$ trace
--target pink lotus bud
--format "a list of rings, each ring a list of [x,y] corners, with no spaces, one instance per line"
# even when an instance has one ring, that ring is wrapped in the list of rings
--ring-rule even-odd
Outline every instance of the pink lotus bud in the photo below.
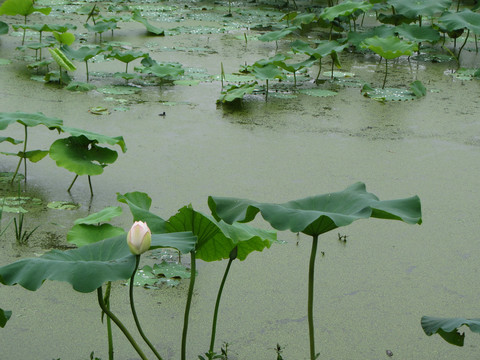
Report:
[[[151,232],[146,223],[140,221],[136,221],[132,226],[130,230],[127,235],[127,242],[131,252],[135,255],[139,255],[149,250],[151,243]]]

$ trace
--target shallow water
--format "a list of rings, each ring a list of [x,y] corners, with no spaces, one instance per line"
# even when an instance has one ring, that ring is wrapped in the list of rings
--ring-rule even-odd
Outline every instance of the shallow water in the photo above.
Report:
[[[103,106],[112,110],[117,104],[98,92],[75,93],[29,80],[30,74],[15,47],[19,44],[21,37],[0,36],[0,58],[12,58],[14,63],[0,67],[1,111],[38,111],[64,120],[65,124],[113,136],[124,135],[128,150],[100,176],[92,178],[95,195],[90,199],[87,180],[79,178],[70,195],[65,191],[74,177],[47,158],[29,166],[27,193],[41,198],[45,203],[55,200],[80,202],[81,209],[70,212],[41,208],[26,215],[27,226],[42,223],[28,249],[16,247],[10,229],[0,240],[0,265],[46,251],[49,238],[58,246],[75,219],[107,206],[116,205],[116,192],[145,191],[153,198],[153,211],[166,219],[189,202],[198,210],[207,212],[207,195],[244,197],[262,201],[281,202],[306,196],[340,190],[357,181],[366,182],[367,189],[383,199],[420,195],[425,222],[420,226],[376,220],[360,221],[340,231],[349,236],[346,245],[338,241],[336,231],[321,236],[320,249],[326,256],[317,258],[315,317],[318,350],[322,359],[382,359],[390,349],[397,359],[475,359],[478,353],[475,336],[467,331],[465,348],[452,347],[436,336],[426,337],[420,325],[421,315],[478,317],[478,224],[480,157],[480,124],[477,111],[478,81],[460,81],[447,74],[457,66],[452,63],[430,64],[402,59],[391,66],[387,86],[403,86],[418,78],[430,90],[426,97],[414,101],[378,103],[361,95],[358,87],[341,88],[335,97],[319,98],[300,95],[295,99],[249,97],[239,112],[214,104],[220,93],[220,81],[203,82],[196,86],[143,87],[140,95],[115,97],[130,100],[129,111],[115,111],[98,117],[87,112],[91,106]],[[278,235],[288,243],[276,245],[263,253],[251,254],[245,262],[234,262],[222,301],[216,345],[228,342],[233,359],[274,359],[277,342],[284,348],[284,359],[308,359],[306,284],[310,239],[285,232]],[[1,359],[86,359],[93,349],[97,357],[107,358],[106,330],[101,323],[95,294],[76,294],[67,284],[47,282],[35,294],[18,287],[0,287],[0,307],[14,311],[12,318],[0,334]],[[238,40],[234,35],[243,35],[244,28],[216,34],[146,37],[141,24],[125,23],[112,39],[150,48],[158,60],[179,61],[186,67],[200,68],[212,75],[219,74],[221,61],[227,73],[237,71],[239,66],[275,54],[275,44]],[[157,291],[136,289],[137,309],[147,331],[166,359],[178,359],[187,283]],[[207,351],[215,296],[226,263],[200,263],[189,330],[188,359]],[[343,68],[378,86],[383,81],[383,66],[373,63],[379,59],[350,55],[342,58]],[[45,148],[59,136],[43,128],[29,130],[29,148]],[[116,283],[112,307],[121,318],[130,321],[126,288]],[[119,332],[115,333],[116,359],[138,359]],[[122,71],[124,65],[114,62],[91,63],[91,71]],[[463,65],[476,68],[479,59],[474,52],[464,52]],[[173,47],[213,48],[215,53],[164,50]],[[17,160],[2,156],[0,171],[13,171]],[[211,20],[186,19],[181,25],[216,25]],[[8,136],[23,138],[23,129],[13,125],[8,128]],[[127,212],[114,223],[128,229],[131,219]],[[93,76],[93,84],[123,82]],[[84,79],[83,65],[79,63],[75,78]],[[13,147],[2,143],[0,151],[11,151]],[[155,23],[168,28],[179,25],[171,23]],[[177,101],[176,106],[166,106],[165,101]],[[2,194],[16,191],[3,187]]]

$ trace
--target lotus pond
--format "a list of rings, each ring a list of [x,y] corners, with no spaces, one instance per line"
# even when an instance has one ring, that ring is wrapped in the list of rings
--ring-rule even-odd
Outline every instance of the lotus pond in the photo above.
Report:
[[[43,260],[49,251],[86,251],[88,242],[104,238],[125,238],[133,219],[146,221],[152,230],[152,250],[142,255],[134,289],[136,312],[146,334],[163,359],[206,359],[211,344],[212,320],[218,290],[227,265],[231,265],[219,308],[214,351],[228,359],[312,359],[319,353],[318,359],[476,359],[478,354],[477,335],[467,327],[464,347],[448,345],[439,335],[426,336],[419,320],[424,316],[479,318],[477,215],[479,210],[480,128],[478,109],[480,58],[477,51],[478,11],[473,2],[431,1],[349,1],[245,2],[149,1],[75,2],[56,0],[5,0],[0,8],[0,209],[0,311],[0,345],[4,359],[109,359],[106,318],[102,316],[91,274],[86,282],[40,280],[37,289],[18,278],[9,286],[8,263]],[[130,330],[149,360],[156,357],[136,331],[130,308],[128,278],[121,276],[111,284],[110,308]],[[308,206],[327,206],[329,197],[339,200],[338,214],[307,220],[302,212],[294,222],[278,215],[304,207],[307,201],[287,202],[319,195]],[[121,360],[142,358],[113,323],[114,358]],[[239,234],[229,227],[254,218],[243,243],[232,239]],[[202,232],[218,226],[227,242],[217,244]],[[185,333],[184,312],[190,296],[188,338]],[[181,239],[180,252],[158,244],[176,244],[173,233]],[[317,239],[314,280],[308,278]],[[116,249],[128,259],[131,273],[135,256]],[[195,286],[192,290],[190,267],[195,267]],[[244,202],[223,197],[252,199]],[[82,265],[74,262],[72,274]],[[196,252],[187,247],[196,241]],[[59,271],[49,279],[60,280]]]

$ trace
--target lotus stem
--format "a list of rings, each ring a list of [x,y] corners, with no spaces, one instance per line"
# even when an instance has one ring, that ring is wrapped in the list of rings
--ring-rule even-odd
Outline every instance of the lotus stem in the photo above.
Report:
[[[184,323],[182,336],[181,353],[181,360],[186,360],[186,342],[187,338],[188,328],[189,315],[194,286],[195,285],[196,269],[196,258],[195,251],[193,250],[190,252],[191,256],[191,274],[190,281],[185,310],[184,317]]]
[[[130,333],[123,324],[106,306],[103,299],[102,289],[101,285],[97,290],[97,296],[99,305],[105,314],[115,323],[128,339],[132,346],[138,353],[142,360],[148,360],[148,359],[135,341]]]
[[[319,70],[316,77],[315,82],[316,84],[318,81],[319,77],[321,73],[322,67],[322,58],[320,58],[319,61]]]
[[[88,181],[91,195],[93,198],[94,193],[93,195],[93,190],[91,182],[91,177],[92,176],[88,175]]]
[[[308,292],[308,301],[307,306],[308,316],[309,339],[310,343],[310,360],[316,360],[315,345],[315,339],[313,317],[313,309],[314,287],[314,275],[315,261],[317,249],[318,241],[318,234],[313,236],[312,246],[309,264]]]
[[[458,60],[459,62],[461,52],[466,44],[467,41],[469,36],[470,31],[471,30],[467,29],[467,34],[464,42],[460,48],[458,54]]]
[[[21,157],[20,158],[13,176],[12,175],[11,183],[12,185],[18,172],[22,161],[24,161],[25,162],[24,166],[25,164],[25,184],[26,182],[27,176],[26,167],[26,161],[25,157],[27,144],[28,133],[26,124],[25,126],[24,124],[24,132],[25,136],[24,143],[23,152],[23,156]]]
[[[223,290],[231,265],[233,261],[237,255],[238,247],[236,246],[232,251],[223,277],[219,289],[217,296],[214,312],[213,320],[212,325],[211,340],[210,344],[209,353],[213,353],[216,333],[216,328],[219,306]]]
[[[270,80],[266,79],[266,87],[265,100],[267,103],[268,99],[269,85],[269,81]]]
[[[382,89],[384,89],[386,82],[388,71],[388,61],[385,57],[385,74],[383,82]]]
[[[112,334],[111,321],[110,317],[107,317],[107,330],[108,348],[109,360],[114,360],[114,356],[113,339]],[[110,301],[109,303],[111,288],[111,281],[108,281],[106,285],[106,289],[105,293],[104,300],[106,306],[110,311]],[[102,318],[103,320],[103,315]]]
[[[155,348],[149,340],[144,333],[138,318],[134,304],[133,293],[134,280],[136,272],[137,271],[140,260],[140,255],[136,255],[136,261],[135,268],[133,272],[130,280],[129,293],[129,297],[131,309],[134,319],[136,325],[140,335],[155,355],[157,359],[162,360],[162,358]]]
[[[71,189],[77,179],[79,175],[77,174],[74,178],[72,182],[67,190],[67,192],[70,192]]]
[[[88,84],[89,81],[89,72],[88,65],[88,61],[85,61],[86,67],[86,80]]]

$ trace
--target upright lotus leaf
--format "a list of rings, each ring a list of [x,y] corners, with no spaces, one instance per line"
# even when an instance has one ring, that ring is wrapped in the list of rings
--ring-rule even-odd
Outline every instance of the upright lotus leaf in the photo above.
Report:
[[[78,246],[79,247],[98,242],[102,240],[121,235],[125,233],[125,230],[121,228],[113,226],[107,223],[95,225],[93,224],[77,224],[72,227],[67,234],[67,241]]]
[[[119,51],[118,49],[114,49],[111,53],[106,56],[108,58],[114,58],[126,64],[126,68],[125,72],[128,72],[128,64],[136,59],[143,57],[144,58],[148,56],[148,53],[147,53],[140,51]]]
[[[8,265],[0,267],[0,283],[7,285],[13,285],[18,284],[31,291],[35,291],[47,280],[65,281],[71,284],[74,290],[84,293],[92,292],[108,281],[124,280],[130,278],[135,266],[135,256],[130,252],[126,240],[126,235],[122,235],[79,248],[65,251],[53,250],[39,257],[23,259]]]
[[[258,40],[265,42],[276,41],[283,39],[285,37],[290,34],[294,31],[298,29],[298,27],[288,27],[283,29],[269,32],[258,37]]]
[[[62,45],[68,45],[66,46],[72,45],[75,41],[75,35],[69,32],[63,32],[61,33],[57,32],[53,32],[53,34],[56,40]]]
[[[99,54],[107,50],[106,48],[99,46],[92,47],[88,46],[83,46],[76,50],[67,45],[61,47],[62,52],[71,59],[84,61],[85,62],[87,78],[87,83],[89,80],[89,76],[88,61]]]
[[[0,35],[3,35],[8,33],[8,24],[4,22],[0,21]]]
[[[191,232],[187,231],[185,232],[181,232],[158,234],[152,234],[151,245],[150,249],[165,248],[172,248],[176,249],[182,253],[185,254],[190,252],[194,249],[197,242],[197,237]]]
[[[111,137],[109,136],[80,129],[62,126],[62,131],[69,133],[73,136],[77,137],[80,136],[84,136],[93,142],[98,143],[112,145],[112,146],[117,145],[119,146],[124,154],[127,150],[125,142],[122,136]]]
[[[243,199],[216,197],[209,197],[208,204],[213,216],[217,219],[221,219],[230,224],[236,221],[241,222],[248,222],[254,219],[258,212],[277,230],[289,230],[293,232],[301,232],[312,236],[321,234],[350,224],[354,221],[371,217],[400,220],[410,224],[421,224],[420,199],[416,196],[405,199],[385,201],[381,201],[373,194],[366,192],[365,184],[358,182],[342,191],[309,197],[281,204],[263,203]]]
[[[232,103],[236,101],[242,100],[245,95],[253,93],[257,84],[256,80],[255,82],[251,83],[246,83],[239,85],[232,84],[226,87],[224,91],[222,91],[218,102],[223,103]]]
[[[347,17],[353,14],[358,11],[365,12],[369,11],[374,5],[368,2],[369,1],[359,2],[346,1],[337,5],[325,8],[323,12],[320,15],[320,17],[326,20],[331,21],[338,17],[342,16]]]
[[[480,34],[480,13],[473,12],[469,9],[465,9],[458,12],[446,12],[437,20],[441,24],[446,28],[448,32],[452,32],[456,30],[467,29],[478,35]]]
[[[154,214],[149,211],[151,206],[152,200],[146,193],[140,192],[131,192],[123,194],[117,193],[117,201],[124,203],[128,205],[133,216],[133,221],[141,221],[146,222],[150,229],[153,234],[159,233],[163,233],[167,232],[165,220]]]
[[[411,24],[403,24],[395,27],[395,31],[399,36],[411,41],[418,43],[424,42],[435,43],[440,40],[440,33],[435,29],[431,27],[427,27],[425,26],[421,27],[417,25]]]
[[[122,215],[122,208],[118,206],[111,206],[105,208],[98,212],[91,214],[84,218],[80,218],[75,220],[74,224],[86,224],[91,225],[109,221],[115,217]]]
[[[463,326],[468,326],[472,332],[480,333],[480,319],[478,318],[473,319],[457,318],[441,318],[437,317],[423,316],[421,319],[421,325],[426,335],[430,336],[434,334],[438,334],[446,341],[451,344],[459,346],[463,346],[464,344],[465,333],[460,333],[459,328]]]
[[[15,145],[19,144],[23,142],[23,140],[20,140],[14,139],[11,137],[0,137],[0,143],[3,142],[9,142],[14,145]]]
[[[68,71],[75,71],[76,69],[75,65],[68,58],[59,48],[48,48],[49,51],[52,57],[56,62],[60,68],[63,68]]]
[[[4,328],[7,322],[10,318],[12,314],[12,312],[11,311],[3,310],[1,307],[0,310],[0,327],[3,328]]]
[[[280,70],[277,66],[273,64],[269,64],[265,66],[256,66],[255,63],[252,67],[252,74],[258,79],[266,81],[266,85],[265,98],[267,102],[268,100],[269,84],[269,80],[280,79],[285,79],[285,75],[282,70]]]
[[[146,56],[141,62],[142,66],[134,69],[143,73],[151,74],[161,79],[174,79],[184,74],[184,70],[180,63],[159,63],[154,60],[149,56]]]
[[[420,19],[425,16],[432,16],[438,13],[441,13],[449,8],[452,2],[451,0],[387,0],[387,3],[393,6],[395,10],[395,13],[397,13],[411,19]]]
[[[84,26],[87,30],[95,33],[99,33],[100,35],[104,32],[110,30],[114,31],[117,27],[117,24],[114,22],[106,21],[102,21],[100,22],[95,23],[97,24],[91,25],[85,22]]]
[[[360,45],[365,39],[377,36],[381,38],[384,38],[395,35],[395,27],[385,25],[381,25],[367,31],[361,32],[349,32],[347,36],[347,40],[348,44],[355,46],[359,50],[361,49]]]
[[[143,24],[148,32],[154,34],[158,36],[165,36],[165,32],[163,29],[156,27],[148,22],[140,13],[141,12],[137,9],[136,8],[133,12],[132,16],[132,20],[140,23]]]
[[[371,50],[376,53],[380,56],[388,60],[396,58],[405,55],[411,56],[413,52],[418,50],[417,44],[410,42],[402,40],[395,36],[390,36],[385,38],[381,38],[376,36],[369,38],[365,39],[361,47]]]

